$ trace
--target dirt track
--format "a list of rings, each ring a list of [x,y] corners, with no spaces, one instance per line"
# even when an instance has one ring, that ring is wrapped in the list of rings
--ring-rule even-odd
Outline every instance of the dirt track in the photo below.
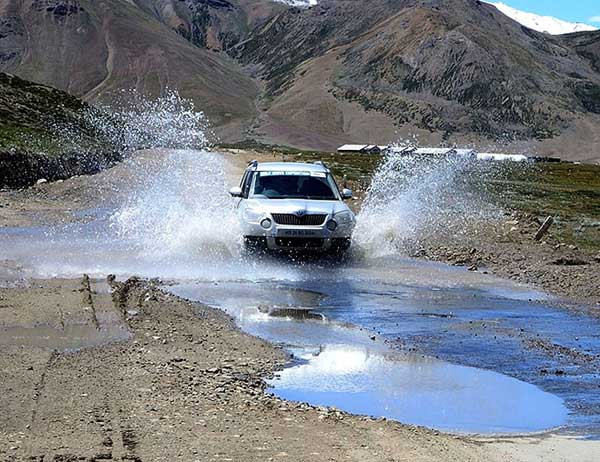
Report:
[[[85,278],[81,280],[33,281],[35,288],[2,289],[2,373],[0,455],[5,460],[271,460],[393,460],[399,454],[410,455],[410,460],[474,460],[479,449],[476,444],[434,432],[345,415],[334,411],[284,403],[263,393],[262,379],[284,363],[286,357],[281,351],[236,329],[226,315],[164,294],[151,284],[135,280],[113,284],[113,294],[89,291]],[[58,337],[76,325],[95,333],[107,330],[105,319],[117,319],[132,336],[128,340],[71,352],[62,350],[71,340]],[[34,331],[49,325],[57,334],[53,343],[41,347],[17,335],[28,329]],[[81,335],[79,348],[91,344],[90,335]],[[60,309],[41,310],[61,298]],[[105,286],[92,280],[92,288]],[[17,332],[14,324],[22,324]]]
[[[133,279],[125,283],[90,280],[84,276],[78,279],[29,280],[11,279],[12,262],[0,262],[0,360],[0,460],[13,461],[129,460],[250,461],[284,460],[299,461],[341,460],[370,461],[597,461],[600,457],[600,444],[551,435],[525,438],[462,438],[387,421],[352,416],[333,410],[288,403],[264,394],[264,379],[283,365],[287,358],[280,349],[239,331],[224,313],[165,294],[155,283]],[[70,211],[90,207],[109,185],[100,177],[80,177],[60,183],[42,185],[25,191],[0,193],[0,226],[21,226],[64,219]]]
[[[134,461],[183,460],[263,461],[267,460],[322,461],[341,460],[378,461],[594,460],[599,446],[556,437],[492,439],[485,443],[386,421],[352,416],[334,410],[284,402],[263,393],[263,379],[283,364],[287,358],[279,349],[240,332],[224,313],[167,295],[150,283],[132,279],[124,283],[113,283],[112,293],[105,292],[106,283],[91,280],[90,291],[85,277],[79,280],[32,281],[32,287],[0,290],[2,329],[0,399],[0,460],[68,461],[130,460]],[[74,326],[82,328],[78,348],[94,343],[90,333],[109,338],[109,327],[119,325],[129,339],[74,351],[65,351],[73,338],[60,338]],[[33,337],[23,339],[23,330],[49,328],[55,332],[54,342],[41,347]],[[562,459],[570,451],[579,451],[579,459]],[[543,453],[554,454],[552,459],[536,459]]]

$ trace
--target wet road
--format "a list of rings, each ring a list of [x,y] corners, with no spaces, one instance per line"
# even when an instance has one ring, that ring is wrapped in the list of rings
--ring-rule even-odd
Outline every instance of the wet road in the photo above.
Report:
[[[443,265],[390,257],[361,261],[336,267],[311,265],[298,267],[294,276],[273,280],[219,280],[182,283],[169,289],[180,295],[226,309],[235,317],[244,330],[287,346],[299,361],[272,383],[273,391],[283,397],[337,407],[362,414],[387,416],[406,422],[459,432],[494,433],[532,432],[560,425],[568,431],[596,435],[599,423],[598,350],[600,326],[596,321],[550,306],[546,295],[489,276]],[[323,315],[323,319],[303,319],[306,308]],[[269,311],[286,310],[284,318],[268,316]],[[327,364],[338,364],[337,369],[327,368]],[[568,408],[568,414],[563,410],[561,399]],[[292,307],[300,309],[295,316]]]

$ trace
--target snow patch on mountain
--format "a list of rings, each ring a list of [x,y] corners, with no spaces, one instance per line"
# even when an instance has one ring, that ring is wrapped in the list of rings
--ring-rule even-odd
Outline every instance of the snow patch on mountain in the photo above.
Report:
[[[576,32],[597,30],[597,28],[588,24],[568,22],[554,17],[537,15],[533,13],[525,12],[514,8],[502,2],[487,2],[494,6],[504,14],[512,19],[529,28],[540,32],[544,32],[553,35],[557,35]]]
[[[516,9],[502,2],[487,1],[494,6],[505,15],[525,26],[531,29],[553,35],[557,35],[577,32],[598,30],[598,28],[584,23],[576,22],[570,22],[549,16],[544,16]],[[274,0],[274,1],[297,7],[308,7],[317,5],[318,0]]]

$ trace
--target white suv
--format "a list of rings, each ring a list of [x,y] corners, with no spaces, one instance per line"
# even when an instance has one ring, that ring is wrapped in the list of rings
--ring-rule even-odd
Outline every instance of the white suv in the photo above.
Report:
[[[246,248],[253,249],[327,251],[342,252],[349,248],[355,223],[355,216],[343,200],[352,198],[352,191],[345,189],[340,191],[329,169],[322,163],[260,163],[252,161],[244,173],[239,187],[235,187],[230,190],[232,197],[240,199],[237,206]]]

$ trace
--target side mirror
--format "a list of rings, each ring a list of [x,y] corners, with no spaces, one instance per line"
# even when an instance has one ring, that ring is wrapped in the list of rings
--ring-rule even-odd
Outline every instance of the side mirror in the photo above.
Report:
[[[242,189],[239,187],[234,187],[230,189],[229,192],[232,197],[242,197]]]
[[[353,197],[353,193],[350,189],[344,188],[341,193],[342,199],[350,199]]]

